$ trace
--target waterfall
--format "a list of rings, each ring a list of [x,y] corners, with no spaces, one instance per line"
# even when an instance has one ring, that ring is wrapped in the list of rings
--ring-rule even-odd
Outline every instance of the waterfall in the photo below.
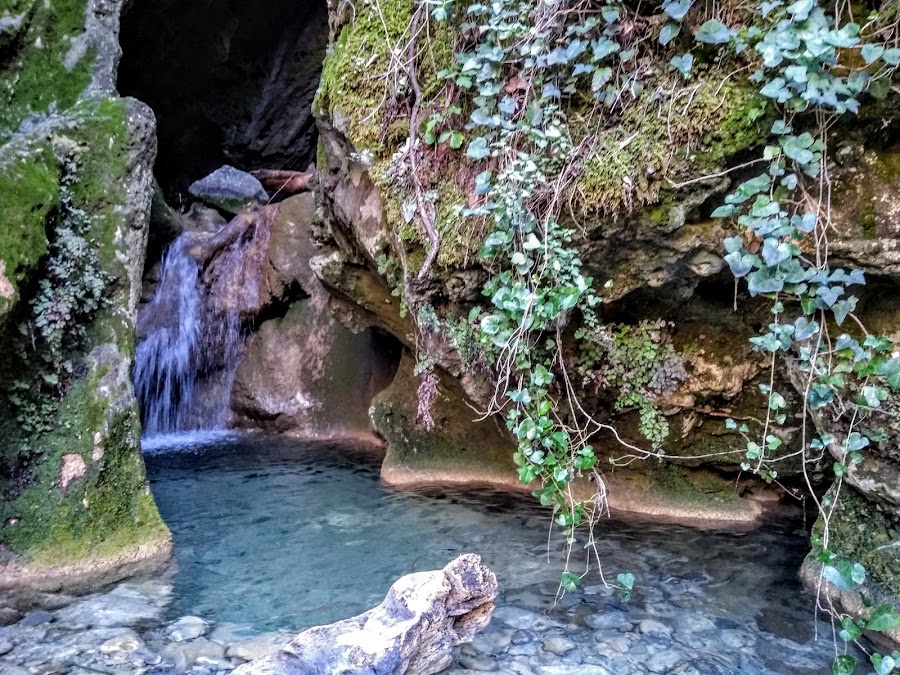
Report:
[[[224,428],[235,373],[242,353],[240,317],[237,311],[218,311],[211,306],[198,263],[189,251],[191,240],[183,235],[170,244],[162,260],[160,281],[151,300],[141,311],[138,331],[141,339],[136,350],[134,385],[141,408],[144,436],[194,429]]]

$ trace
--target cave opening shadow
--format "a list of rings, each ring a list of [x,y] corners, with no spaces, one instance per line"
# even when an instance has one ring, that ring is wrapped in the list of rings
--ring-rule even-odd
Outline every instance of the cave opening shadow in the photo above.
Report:
[[[319,82],[328,39],[327,0],[262,0],[252,3],[239,0],[130,0],[123,14],[120,40],[123,51],[118,83],[121,95],[132,96],[150,105],[157,115],[159,146],[155,174],[170,205],[181,206],[190,184],[226,163],[247,171],[258,169],[304,170],[314,160],[317,137],[311,106]]]

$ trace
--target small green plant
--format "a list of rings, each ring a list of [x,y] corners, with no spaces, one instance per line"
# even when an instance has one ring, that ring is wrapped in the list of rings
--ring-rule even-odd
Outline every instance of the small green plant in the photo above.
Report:
[[[616,410],[637,409],[640,420],[640,431],[655,450],[660,450],[668,435],[668,423],[656,404],[658,397],[675,389],[687,377],[683,361],[667,338],[668,323],[660,321],[641,321],[636,327],[622,324],[603,327],[600,331],[592,333],[583,327],[574,334],[578,341],[577,370],[586,389],[610,389],[618,393],[613,406]]]
[[[42,264],[37,295],[31,300],[29,315],[18,325],[19,341],[18,363],[15,367],[16,376],[9,385],[9,397],[16,410],[18,423],[27,432],[44,431],[51,425],[58,402],[66,392],[75,375],[75,365],[72,356],[86,338],[86,325],[104,303],[104,294],[111,280],[100,264],[96,244],[90,241],[91,217],[75,204],[73,189],[78,180],[78,167],[75,159],[70,158],[65,161],[60,182],[60,203],[55,217],[48,255]]]

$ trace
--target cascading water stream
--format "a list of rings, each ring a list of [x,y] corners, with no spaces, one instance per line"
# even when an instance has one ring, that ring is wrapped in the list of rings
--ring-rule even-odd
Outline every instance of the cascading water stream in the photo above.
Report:
[[[135,390],[141,406],[144,432],[148,436],[185,428],[192,405],[197,376],[196,364],[201,332],[202,290],[199,281],[199,265],[188,253],[182,241],[178,240],[169,247],[163,258],[160,282],[149,305],[144,312],[155,320],[154,325],[137,347],[134,375]]]
[[[224,427],[235,373],[242,354],[242,339],[239,313],[233,310],[216,311],[209,300],[210,294],[202,282],[200,265],[190,253],[191,240],[183,235],[171,243],[162,260],[160,281],[151,301],[140,313],[141,339],[136,350],[134,385],[141,408],[144,434],[148,436],[194,429],[215,429]]]

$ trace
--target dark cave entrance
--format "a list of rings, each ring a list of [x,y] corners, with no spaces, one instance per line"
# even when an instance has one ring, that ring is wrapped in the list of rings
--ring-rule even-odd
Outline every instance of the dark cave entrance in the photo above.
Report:
[[[246,171],[263,168],[304,170],[314,160],[317,137],[311,106],[319,81],[328,38],[327,3],[323,0],[200,0],[130,0],[123,14],[120,40],[123,50],[117,83],[121,94],[138,98],[151,106],[157,115],[159,146],[155,174],[168,201],[174,206],[181,206],[189,184],[227,163]]]

